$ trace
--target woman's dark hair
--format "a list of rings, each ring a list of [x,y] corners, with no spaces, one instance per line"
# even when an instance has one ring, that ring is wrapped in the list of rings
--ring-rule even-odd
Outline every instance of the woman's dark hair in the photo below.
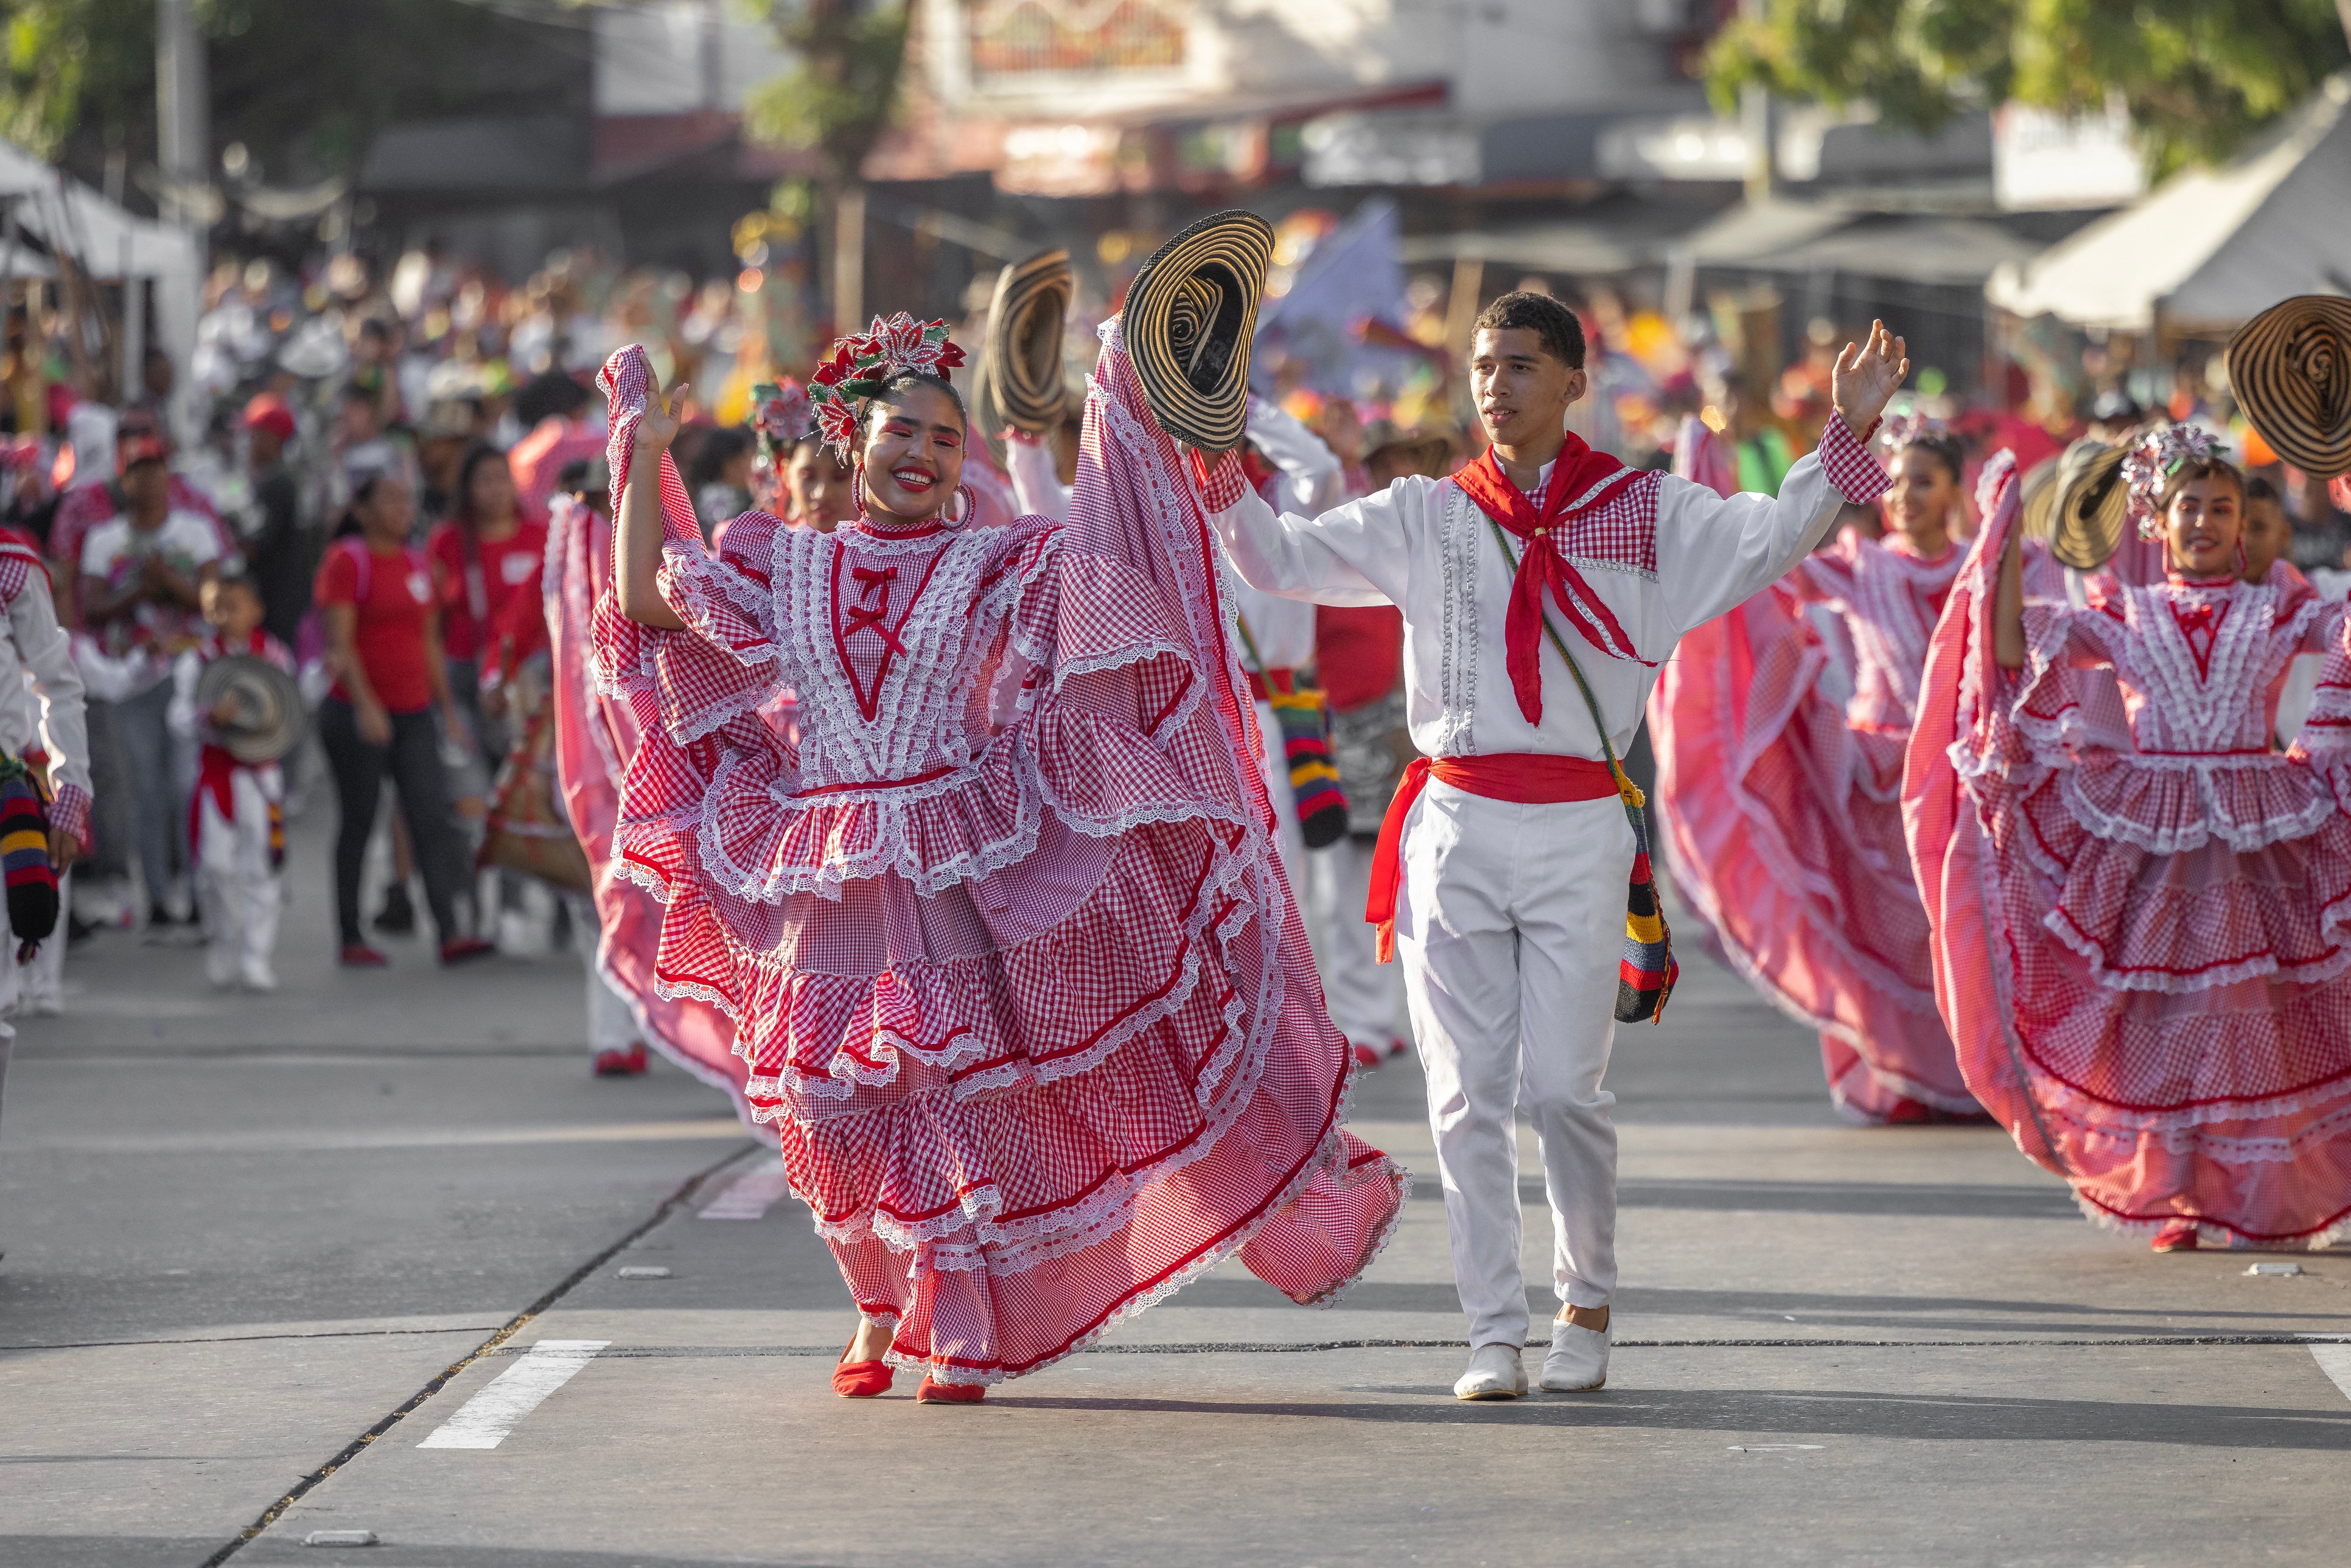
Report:
[[[2243,485],[2244,500],[2248,506],[2257,502],[2270,502],[2283,505],[2283,497],[2273,482],[2264,475],[2253,475],[2245,478]]]
[[[731,462],[751,450],[755,444],[755,436],[747,428],[732,427],[716,430],[703,444],[695,455],[685,480],[689,494],[696,493],[705,486],[718,482],[725,467]]]
[[[2186,457],[2168,477],[2161,495],[2160,511],[2167,516],[2173,501],[2186,485],[2195,480],[2215,478],[2224,479],[2238,490],[2241,503],[2247,494],[2247,484],[2244,475],[2234,465],[2218,455]]]
[[[927,388],[941,392],[952,401],[967,431],[969,427],[969,417],[961,395],[949,380],[918,371],[910,371],[900,373],[886,383],[882,392],[866,400],[859,411],[858,426],[861,436],[865,433],[868,420],[875,409],[892,405],[899,392],[919,387]]]
[[[367,473],[355,484],[348,505],[336,522],[331,537],[337,539],[361,534],[364,526],[358,515],[359,507],[372,500],[377,488],[390,475],[381,470]]]
[[[1922,432],[1903,444],[1903,450],[1921,450],[1930,455],[1944,466],[1955,484],[1961,480],[1964,462],[1963,451],[1958,437],[1946,430],[1930,430]]]
[[[507,455],[495,446],[486,443],[477,442],[467,448],[458,466],[451,504],[450,519],[464,535],[470,537],[477,533],[481,520],[473,513],[472,483],[475,469],[486,461],[505,465]]]
[[[1499,330],[1522,329],[1534,330],[1542,349],[1572,369],[1584,368],[1586,354],[1585,338],[1581,322],[1572,309],[1552,296],[1528,291],[1517,291],[1502,295],[1483,308],[1475,319],[1473,329]]]

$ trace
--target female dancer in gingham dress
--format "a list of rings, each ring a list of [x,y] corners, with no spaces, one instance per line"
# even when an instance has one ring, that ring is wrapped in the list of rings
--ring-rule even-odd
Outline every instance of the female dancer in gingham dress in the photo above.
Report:
[[[863,1320],[834,1380],[844,1395],[880,1393],[894,1363],[925,1371],[919,1399],[976,1399],[988,1384],[1046,1365],[1230,1255],[1301,1302],[1325,1301],[1365,1266],[1393,1227],[1405,1184],[1400,1168],[1343,1132],[1347,1046],[1324,1016],[1296,910],[1279,872],[1203,520],[1109,326],[1069,520],[966,526],[962,407],[939,374],[958,359],[943,329],[897,317],[843,344],[810,382],[826,437],[857,451],[864,514],[823,535],[753,512],[734,520],[716,558],[702,552],[664,449],[677,426],[632,347],[607,364],[614,476],[624,476],[618,594],[596,627],[601,676],[630,699],[643,734],[627,769],[614,853],[665,904],[654,976],[665,994],[700,996],[735,1019],[753,1104],[779,1129],[786,1172],[834,1253]],[[797,737],[780,736],[758,711],[783,686],[797,693]]]
[[[1959,453],[1949,436],[1913,419],[1886,433],[1895,486],[1885,499],[1891,528],[1881,542],[1847,529],[1832,548],[1808,557],[1770,590],[1685,639],[1651,698],[1668,866],[1677,885],[1706,918],[1732,965],[1783,1009],[1819,1031],[1828,1087],[1838,1107],[1863,1121],[1907,1123],[1979,1113],[1936,1008],[1926,917],[1912,874],[1898,803],[1904,759],[1928,640],[1963,552],[1949,532],[1959,497]],[[1678,455],[1695,478],[1719,468],[1719,440],[1690,420]],[[1819,606],[1844,633],[1834,651],[1802,606]],[[1851,696],[1839,702],[1825,688],[1833,664],[1851,676]]]
[[[2154,435],[2131,459],[2134,514],[2169,551],[2166,580],[2095,594],[2089,607],[2024,597],[2016,549],[2017,484],[2004,455],[1987,470],[1982,507],[1991,521],[1958,581],[1930,653],[1904,790],[1917,873],[1934,921],[1938,989],[1970,1086],[2033,1158],[2068,1178],[2090,1217],[2171,1249],[2206,1245],[2321,1247],[2351,1218],[2351,814],[2307,757],[2271,749],[2276,693],[2290,660],[2333,641],[2344,612],[2307,590],[2238,580],[2241,478],[2190,432]],[[2135,750],[2117,753],[2085,729],[2068,668],[2111,668],[2122,687]]]

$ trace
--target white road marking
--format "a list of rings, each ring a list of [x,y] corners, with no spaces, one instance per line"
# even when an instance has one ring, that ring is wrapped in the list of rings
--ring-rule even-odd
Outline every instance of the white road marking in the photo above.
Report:
[[[579,1372],[611,1342],[601,1340],[542,1340],[469,1399],[456,1413],[417,1445],[421,1448],[492,1449],[499,1446],[517,1423]]]
[[[2351,1343],[2312,1343],[2310,1349],[2320,1368],[2346,1397],[2351,1397]]]
[[[702,1219],[758,1220],[789,1191],[785,1173],[779,1168],[762,1168],[743,1173],[723,1188],[697,1215]]]

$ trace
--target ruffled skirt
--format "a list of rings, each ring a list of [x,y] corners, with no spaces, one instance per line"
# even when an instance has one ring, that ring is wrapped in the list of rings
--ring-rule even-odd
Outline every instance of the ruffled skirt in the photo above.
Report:
[[[1818,688],[1825,654],[1800,621],[1767,592],[1686,636],[1662,672],[1650,706],[1667,864],[1677,889],[1712,928],[1726,960],[1783,1010],[1819,1031],[1832,1099],[1848,1114],[1872,1122],[1910,1113],[1906,1101],[1948,1114],[1980,1114],[1936,1008],[1926,914],[1911,874],[1899,810],[1901,738],[1855,731]]]

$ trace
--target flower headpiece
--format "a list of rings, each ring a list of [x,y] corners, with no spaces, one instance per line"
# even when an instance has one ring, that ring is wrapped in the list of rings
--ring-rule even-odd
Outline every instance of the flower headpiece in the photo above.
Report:
[[[2199,425],[2179,423],[2150,432],[2133,446],[2123,461],[2123,472],[2128,486],[2128,510],[2140,538],[2152,540],[2162,536],[2162,492],[2173,474],[2188,460],[2214,456],[2220,445],[2213,433]]]
[[[772,465],[809,435],[814,426],[808,391],[798,382],[786,377],[780,384],[761,382],[753,388],[752,426],[759,439],[762,458]]]
[[[945,320],[917,322],[902,311],[885,319],[875,318],[867,335],[844,337],[834,343],[831,356],[813,372],[807,389],[820,439],[846,462],[856,432],[856,403],[881,394],[893,379],[909,371],[945,380],[946,372],[964,364],[964,351],[950,340]]]
[[[1889,463],[1906,448],[1925,438],[1948,436],[1949,433],[1945,423],[1916,410],[1907,413],[1886,416],[1882,422],[1876,438]]]

